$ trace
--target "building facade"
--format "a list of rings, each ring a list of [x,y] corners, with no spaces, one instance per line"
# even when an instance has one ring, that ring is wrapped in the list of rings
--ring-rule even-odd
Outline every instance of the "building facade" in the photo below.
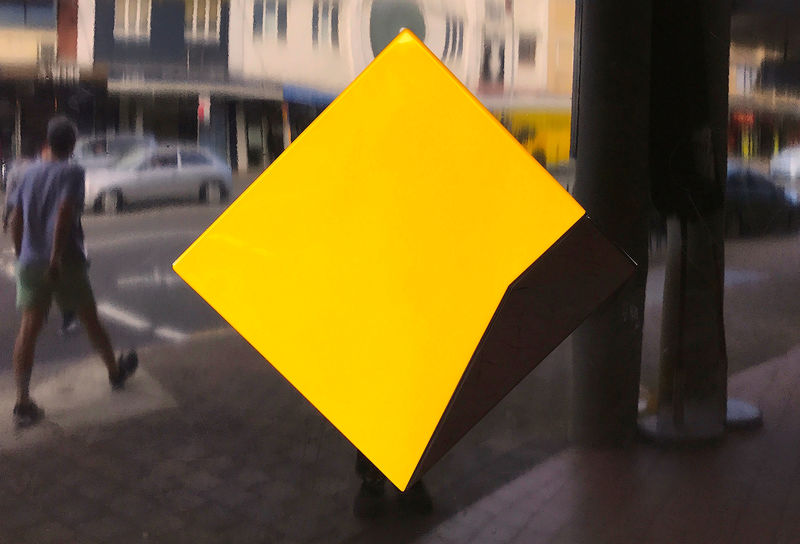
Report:
[[[19,154],[27,140],[37,145],[43,141],[46,122],[55,113],[68,114],[76,120],[83,131],[93,130],[105,99],[105,84],[102,77],[92,72],[80,73],[76,63],[77,21],[77,0],[11,0],[0,3],[0,43],[14,45],[0,48],[0,160],[9,161]]]

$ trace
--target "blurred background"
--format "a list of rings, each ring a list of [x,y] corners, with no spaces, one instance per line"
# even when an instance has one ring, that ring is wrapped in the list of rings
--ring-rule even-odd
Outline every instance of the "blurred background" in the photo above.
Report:
[[[87,169],[87,213],[83,218],[98,308],[117,346],[146,346],[141,369],[162,389],[150,406],[117,410],[112,417],[130,422],[116,434],[139,441],[141,477],[153,463],[171,460],[188,467],[180,477],[212,473],[206,503],[230,495],[227,515],[243,524],[245,508],[270,499],[288,512],[325,511],[328,523],[288,517],[283,534],[309,532],[297,541],[331,541],[325,531],[338,530],[344,538],[362,530],[346,521],[355,486],[351,447],[170,270],[172,261],[294,140],[403,28],[411,28],[517,139],[570,192],[576,175],[570,153],[573,132],[574,0],[2,0],[0,8],[0,190],[15,159],[42,144],[47,119],[59,112],[77,121],[81,136],[74,158]],[[728,177],[726,192],[725,320],[730,374],[786,353],[798,343],[800,326],[799,276],[800,67],[791,19],[744,10],[734,14],[729,64]],[[567,444],[571,345],[563,344],[430,473],[430,488],[443,512],[454,513]],[[642,364],[641,410],[651,407],[657,382],[665,252],[663,218],[653,212]],[[84,336],[59,335],[57,320],[51,320],[39,343],[34,382],[90,356],[92,349]],[[14,256],[6,236],[0,245],[0,392],[11,371],[10,356],[18,323],[14,317]],[[192,406],[198,416],[179,431],[170,424],[174,406]],[[167,512],[180,512],[180,502],[154,484],[152,491]],[[63,390],[47,389],[38,396],[57,412]],[[62,428],[85,428],[86,421],[68,410],[62,414]],[[138,424],[162,431],[156,448]],[[242,475],[224,463],[222,458],[241,460]],[[0,450],[16,447],[4,437],[0,424]],[[94,399],[70,401],[90,410]],[[214,517],[196,514],[199,524]],[[241,488],[220,487],[238,481]]]

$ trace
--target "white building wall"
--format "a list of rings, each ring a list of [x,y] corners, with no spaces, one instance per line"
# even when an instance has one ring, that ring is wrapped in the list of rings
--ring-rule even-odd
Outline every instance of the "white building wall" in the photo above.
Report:
[[[339,46],[336,50],[323,42],[314,48],[312,37],[312,20],[313,0],[289,0],[287,12],[287,33],[285,42],[272,37],[265,40],[254,35],[252,26],[254,0],[231,0],[229,59],[229,70],[232,76],[255,80],[270,80],[309,87],[322,91],[337,93],[353,80],[373,59],[370,37],[369,17],[373,0],[339,0]],[[461,81],[471,89],[476,89],[479,80],[482,48],[482,0],[422,0],[420,4],[426,24],[425,44],[441,59],[445,43],[447,13],[463,21],[462,53],[460,57],[449,59],[446,64]]]
[[[515,61],[516,71],[514,85],[514,93],[541,92],[547,89],[548,34],[549,0],[525,0],[514,2],[515,50],[517,57]],[[527,64],[518,64],[518,49],[520,35],[533,35],[536,39],[536,46],[535,61],[533,65]]]
[[[94,62],[95,17],[95,0],[79,0],[78,5],[78,26],[77,60],[80,67],[84,69],[92,69]]]
[[[275,35],[263,36],[254,36],[253,25],[254,0],[233,0],[231,4],[232,20],[229,49],[229,71],[246,79],[268,79],[325,90],[336,90],[345,86],[349,81],[351,66],[342,49],[346,31],[344,19],[340,16],[338,49],[332,48],[330,43],[320,43],[315,47],[312,40],[312,18],[313,0],[291,0],[288,4],[286,37],[285,41]],[[235,19],[237,28],[232,28]]]

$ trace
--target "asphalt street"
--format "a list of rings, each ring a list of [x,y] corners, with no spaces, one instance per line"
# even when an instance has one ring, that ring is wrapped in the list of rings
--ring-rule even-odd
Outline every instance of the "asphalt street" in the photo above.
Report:
[[[160,342],[184,342],[194,334],[215,330],[226,326],[219,316],[172,271],[171,264],[223,210],[222,206],[207,206],[190,203],[183,203],[137,210],[114,216],[87,215],[83,219],[90,262],[90,274],[101,318],[105,322],[117,350]],[[78,358],[91,353],[91,346],[82,332],[67,336],[58,335],[61,319],[55,304],[37,347],[37,365]],[[14,259],[9,239],[5,236],[0,251],[0,307],[5,308],[0,326],[0,353],[11,354],[18,321],[13,313],[15,294],[13,275]],[[10,357],[0,357],[0,368],[6,370]]]

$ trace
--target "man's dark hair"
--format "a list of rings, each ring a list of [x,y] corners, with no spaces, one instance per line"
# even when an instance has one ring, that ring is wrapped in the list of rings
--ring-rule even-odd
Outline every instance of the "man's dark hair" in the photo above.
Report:
[[[53,154],[58,158],[65,159],[70,156],[74,148],[77,137],[77,127],[71,120],[63,116],[58,116],[51,119],[48,124],[47,131],[47,142]]]

